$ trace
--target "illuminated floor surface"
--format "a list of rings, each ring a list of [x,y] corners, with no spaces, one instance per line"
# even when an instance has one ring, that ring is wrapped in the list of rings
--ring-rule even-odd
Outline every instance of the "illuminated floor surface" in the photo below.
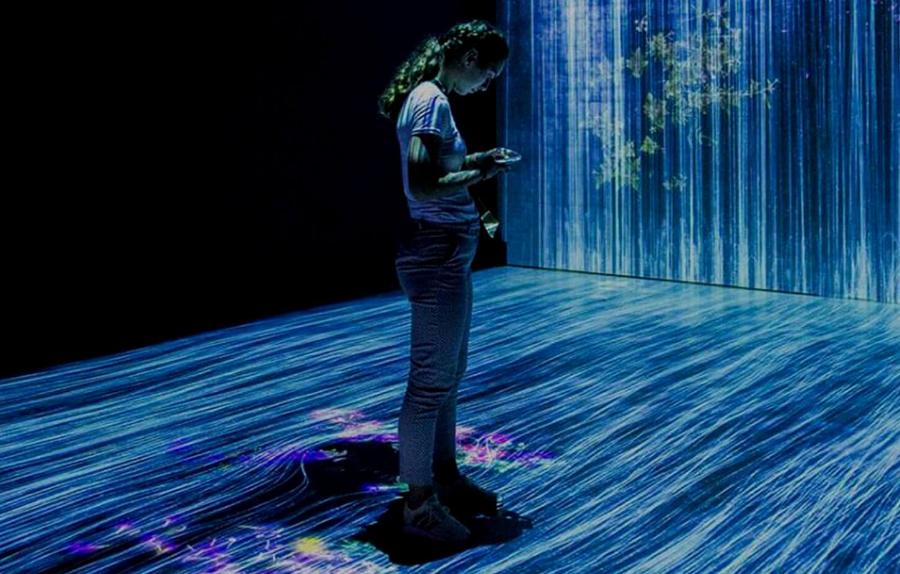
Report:
[[[440,548],[406,539],[398,534],[395,431],[408,365],[408,304],[400,292],[320,308],[0,382],[0,573],[24,572],[428,572],[519,573],[897,572],[900,542],[900,306],[696,285],[518,268],[501,268],[475,272],[475,302],[469,370],[459,393],[459,454],[464,472],[503,495],[506,516],[471,522],[478,539],[467,549]]]

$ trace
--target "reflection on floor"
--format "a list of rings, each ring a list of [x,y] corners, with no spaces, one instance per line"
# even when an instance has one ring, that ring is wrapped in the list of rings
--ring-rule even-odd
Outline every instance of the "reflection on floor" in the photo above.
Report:
[[[521,268],[477,271],[469,370],[460,390],[458,453],[462,471],[503,496],[504,516],[471,520],[477,538],[467,548],[443,548],[404,538],[397,532],[396,424],[408,366],[408,306],[400,292],[289,315],[0,382],[0,572],[400,572],[417,563],[417,572],[535,573],[552,572],[889,572],[900,553],[900,307],[895,305]]]

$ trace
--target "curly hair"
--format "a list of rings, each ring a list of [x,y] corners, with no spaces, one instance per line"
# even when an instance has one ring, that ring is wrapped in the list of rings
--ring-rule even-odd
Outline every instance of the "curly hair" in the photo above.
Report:
[[[398,67],[392,80],[379,98],[379,113],[390,120],[395,120],[406,97],[420,82],[436,77],[443,61],[458,61],[468,50],[475,48],[478,53],[478,66],[482,69],[507,59],[510,49],[502,33],[483,19],[454,25],[450,30],[438,37],[431,36],[425,39],[405,62]]]

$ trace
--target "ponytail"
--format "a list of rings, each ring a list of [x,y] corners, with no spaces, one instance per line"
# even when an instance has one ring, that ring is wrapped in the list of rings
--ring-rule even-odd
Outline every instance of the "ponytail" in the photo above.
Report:
[[[407,60],[396,71],[392,80],[379,99],[379,113],[390,120],[395,120],[406,97],[420,82],[434,78],[439,74],[443,60],[454,61],[461,57],[470,49],[475,48],[479,53],[478,64],[483,70],[489,65],[508,59],[509,47],[502,33],[484,20],[476,20],[455,25],[447,32],[439,37],[429,37],[421,43]]]
[[[381,115],[391,120],[395,120],[406,97],[420,82],[436,77],[444,58],[444,53],[440,41],[435,37],[429,37],[418,46],[413,53],[396,71],[392,80],[379,99],[379,111]]]

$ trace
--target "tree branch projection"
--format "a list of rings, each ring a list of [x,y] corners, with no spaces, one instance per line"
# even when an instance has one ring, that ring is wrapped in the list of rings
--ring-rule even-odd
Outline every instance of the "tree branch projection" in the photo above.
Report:
[[[640,183],[642,157],[666,152],[660,138],[667,125],[686,126],[691,120],[715,107],[727,113],[748,99],[762,97],[767,109],[771,107],[769,98],[779,80],[766,80],[764,84],[752,79],[744,86],[738,86],[742,47],[742,29],[731,27],[725,6],[702,14],[700,31],[680,39],[672,32],[651,34],[629,57],[599,61],[597,68],[597,83],[609,85],[615,79],[629,78],[637,82],[649,71],[662,78],[643,98],[642,112],[647,121],[641,123],[640,144],[627,135],[623,120],[615,120],[609,112],[591,116],[586,125],[601,141],[603,161],[593,172],[596,189],[609,182],[637,189]],[[715,145],[717,141],[702,132],[699,126],[687,135],[690,144]],[[687,184],[686,178],[679,173],[663,182],[664,190],[683,190]],[[635,21],[635,32],[644,35],[648,33],[647,16]]]

